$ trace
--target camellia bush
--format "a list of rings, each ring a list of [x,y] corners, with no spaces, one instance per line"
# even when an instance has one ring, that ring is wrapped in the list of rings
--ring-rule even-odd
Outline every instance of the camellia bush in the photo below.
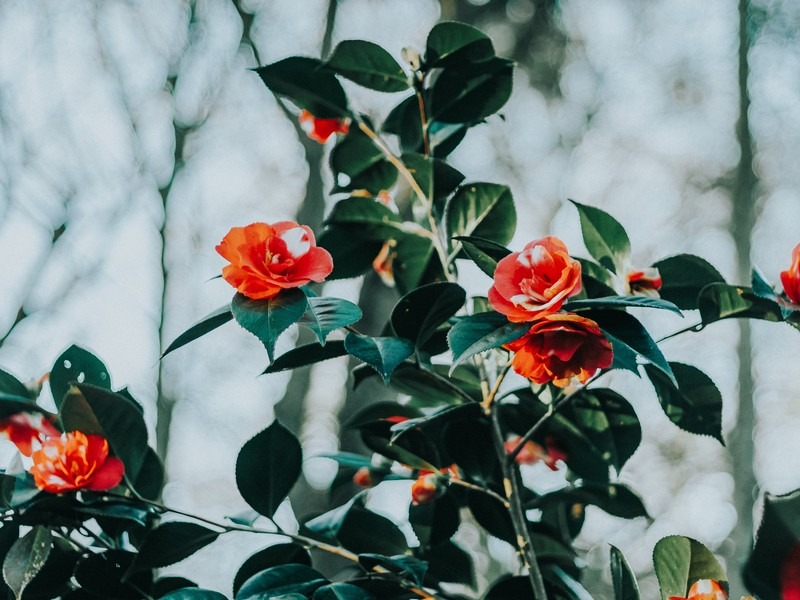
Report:
[[[626,232],[614,217],[588,204],[573,202],[589,257],[575,258],[561,239],[549,236],[509,249],[517,220],[511,190],[500,183],[471,181],[446,161],[472,127],[487,127],[511,95],[514,63],[496,55],[488,37],[470,26],[446,21],[430,31],[423,55],[407,51],[403,66],[376,43],[343,40],[326,59],[292,57],[254,70],[315,141],[329,145],[335,202],[322,230],[260,214],[226,234],[215,250],[228,261],[221,276],[236,290],[231,302],[200,321],[172,342],[165,355],[232,320],[264,344],[268,374],[344,356],[353,358],[352,386],[374,379],[396,392],[399,400],[368,403],[347,424],[362,437],[364,452],[334,454],[350,499],[322,514],[301,518],[299,531],[284,531],[273,518],[300,476],[303,454],[296,435],[276,420],[241,447],[234,478],[252,512],[215,521],[182,512],[160,502],[165,469],[149,442],[141,407],[126,389],[116,389],[102,360],[75,346],[65,351],[38,384],[28,386],[0,371],[0,430],[19,448],[19,455],[0,477],[3,511],[0,541],[4,585],[8,598],[122,599],[351,600],[431,598],[591,599],[580,582],[582,563],[574,546],[589,504],[622,519],[648,516],[640,497],[618,478],[643,439],[639,419],[625,396],[603,384],[606,373],[621,368],[652,382],[652,399],[680,429],[722,441],[720,392],[701,368],[668,360],[637,316],[644,310],[683,314],[694,324],[674,333],[693,336],[718,320],[736,318],[761,319],[800,328],[800,245],[795,249],[777,288],[755,270],[749,286],[729,284],[705,259],[685,253],[646,266],[635,264]],[[743,572],[750,592],[762,599],[800,599],[800,496],[767,497],[757,541]],[[727,576],[712,553],[696,540],[672,535],[656,544],[653,561],[662,600],[721,600],[747,592],[728,589]],[[176,563],[232,531],[284,537],[251,556],[229,557],[241,565],[226,594],[200,589],[189,579],[159,576],[158,569]],[[348,300],[320,295],[316,282],[360,276],[372,270],[397,291],[397,301],[378,336],[359,329],[362,309]],[[476,590],[473,557],[453,538],[464,520],[514,547],[518,561],[484,590]],[[387,480],[413,481],[406,499],[413,541],[394,522],[369,509],[365,499]],[[345,95],[341,78],[377,92],[406,92],[381,123],[360,114]],[[639,599],[636,579],[619,549],[609,547],[614,599]],[[540,494],[523,483],[521,471],[538,462],[565,474],[564,488]],[[457,273],[467,260],[485,274],[485,294],[468,298]],[[295,325],[310,329],[315,340],[276,356],[276,339]],[[49,385],[58,413],[48,412],[36,401],[43,385]],[[337,557],[319,566],[322,553]]]

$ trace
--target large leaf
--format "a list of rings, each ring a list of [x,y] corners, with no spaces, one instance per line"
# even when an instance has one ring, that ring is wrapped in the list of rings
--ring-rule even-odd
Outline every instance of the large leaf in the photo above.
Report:
[[[415,585],[422,586],[425,575],[427,571],[427,564],[419,559],[414,557],[402,555],[390,556],[386,556],[373,553],[359,554],[359,564],[368,571],[372,571],[379,566],[405,579],[413,581]]]
[[[703,544],[690,538],[682,536],[670,536],[660,540],[655,547],[653,555],[654,569],[658,579],[661,595],[661,600],[666,600],[674,596],[686,598],[689,589],[695,582],[701,579],[710,579],[722,583],[728,582],[724,571],[715,557]]]
[[[342,227],[358,228],[361,236],[382,241],[392,237],[396,237],[404,233],[403,223],[399,217],[387,207],[370,198],[350,197],[336,203],[333,209],[327,218],[325,223]]]
[[[621,551],[612,545],[610,551],[610,560],[611,572],[614,590],[614,600],[639,600],[640,598],[637,580]]]
[[[410,233],[397,237],[397,244],[394,249],[396,255],[393,263],[395,280],[398,290],[401,294],[405,294],[425,283],[444,279],[442,267],[436,253],[431,239],[426,236]]]
[[[461,286],[450,282],[442,282],[424,285],[412,291],[401,298],[392,310],[391,321],[393,328],[399,336],[413,341],[417,348],[423,348],[439,326],[443,324],[463,306],[466,299],[466,292]]]
[[[375,600],[375,596],[363,589],[348,583],[341,582],[334,583],[318,588],[314,593],[312,600]]]
[[[667,310],[682,316],[681,310],[673,303],[663,299],[640,296],[612,296],[593,299],[575,300],[568,302],[563,306],[563,310],[568,311],[576,311],[588,308],[622,308],[626,307],[639,308],[650,308]]]
[[[385,382],[389,381],[391,374],[398,365],[406,359],[413,355],[415,347],[412,341],[403,338],[389,337],[372,337],[349,333],[346,337],[344,343],[348,353],[373,367],[383,378]]]
[[[335,191],[349,191],[365,189],[373,194],[377,194],[382,190],[390,188],[394,183],[398,174],[396,168],[386,161],[383,153],[368,137],[362,134],[358,130],[354,130],[337,143],[330,155],[330,165],[334,173],[347,175],[348,180],[346,184],[337,177],[337,184]],[[384,208],[373,200],[366,199]]]
[[[452,541],[448,541],[438,546],[423,557],[428,561],[429,573],[440,580],[471,585],[475,585],[475,571],[471,554]]]
[[[446,21],[437,24],[429,33],[426,45],[425,68],[440,67],[457,62],[473,62],[491,59],[495,54],[491,40],[488,36],[475,27],[463,23]]]
[[[480,380],[474,370],[462,365],[455,370],[452,376],[447,376],[449,365],[432,365],[431,369],[409,362],[403,362],[393,372],[389,383],[392,388],[399,392],[413,397],[417,403],[427,406],[436,407],[462,404],[470,398],[477,403],[481,400]],[[354,369],[354,388],[370,376],[377,376],[376,372],[370,368],[365,366]]]
[[[0,397],[6,397],[8,396],[31,400],[31,393],[25,385],[12,375],[3,370],[0,370]]]
[[[247,579],[260,572],[274,566],[285,564],[300,564],[311,566],[311,558],[307,549],[299,544],[293,542],[272,545],[251,555],[246,559],[237,572],[233,582],[233,591],[235,595]]]
[[[255,70],[264,83],[274,94],[287,97],[298,106],[309,111],[317,118],[341,118],[348,115],[347,102],[343,88],[333,73],[325,70],[322,62],[317,59],[293,56]]]
[[[446,232],[449,238],[463,236],[478,237],[502,245],[507,244],[512,238],[516,225],[516,214],[512,194],[507,186],[489,183],[472,183],[461,186],[452,198],[448,201],[445,211]],[[454,254],[461,246],[457,240],[454,244]]]
[[[53,547],[53,542],[50,530],[41,525],[36,525],[28,533],[13,544],[7,554],[3,563],[3,576],[6,583],[14,593],[17,600],[21,599],[25,590],[31,583],[36,576],[44,567]]]
[[[355,225],[351,226],[329,225],[322,233],[317,241],[319,246],[327,250],[332,256],[334,268],[328,280],[356,277],[363,274],[371,269],[373,260],[379,253],[383,244],[383,239],[373,239],[368,228]]]
[[[460,524],[460,507],[453,494],[447,493],[431,502],[417,505],[413,504],[409,505],[409,521],[422,547],[435,547],[448,542],[456,532]]]
[[[625,485],[612,483],[606,484],[588,481],[578,486],[570,487],[547,494],[535,500],[531,505],[543,509],[551,504],[565,503],[573,511],[586,505],[593,505],[614,516],[629,519],[649,516],[640,498]]]
[[[328,343],[324,346],[317,343],[312,343],[300,346],[293,349],[276,358],[272,364],[264,371],[265,374],[278,372],[297,368],[313,364],[334,358],[347,355],[343,341],[336,340]]]
[[[458,364],[478,353],[501,346],[521,337],[530,329],[530,323],[510,323],[505,316],[495,312],[486,312],[462,318],[454,325],[448,334],[448,340],[453,356],[452,372]]]
[[[624,275],[623,270],[628,263],[631,251],[629,239],[622,225],[610,215],[600,209],[570,201],[578,208],[583,237],[586,247],[592,257],[609,270],[620,275]]]
[[[454,239],[461,242],[464,253],[486,274],[492,278],[498,262],[503,258],[511,254],[510,250],[504,246],[495,242],[481,238],[472,236],[456,236]]]
[[[377,91],[390,92],[404,91],[410,87],[408,79],[402,68],[386,50],[374,43],[361,40],[345,40],[338,44],[327,61],[326,66],[341,75],[360,85]]]
[[[193,325],[173,341],[162,354],[161,358],[173,351],[191,342],[221,326],[231,320],[233,316],[229,305],[225,305],[211,313]]]
[[[284,594],[298,593],[307,597],[315,590],[328,582],[324,576],[309,566],[298,564],[286,564],[272,567],[254,575],[245,582],[235,596],[236,600],[259,600],[278,597]]]
[[[307,298],[308,306],[305,313],[299,322],[308,326],[317,336],[323,346],[328,334],[334,330],[351,324],[361,320],[362,312],[359,306],[349,301],[338,298],[316,297],[312,296]]]
[[[444,123],[471,123],[480,121],[500,110],[510,97],[512,90],[514,61],[498,57],[493,57],[479,63],[452,66],[442,71],[434,82],[431,90],[430,113],[432,119]]]
[[[268,299],[254,300],[238,293],[234,296],[231,307],[234,318],[242,327],[255,335],[263,344],[267,351],[270,362],[274,359],[274,351],[276,342],[279,336],[293,324],[298,322],[304,316],[308,303],[307,298],[303,291],[296,288],[282,290],[278,295]]]
[[[663,259],[653,264],[653,267],[657,268],[662,279],[662,286],[659,290],[660,297],[673,303],[682,309],[696,309],[700,291],[707,285],[714,283],[724,283],[724,278],[711,264],[699,257],[689,254],[681,254]]]
[[[135,569],[140,570],[165,567],[189,557],[202,548],[216,540],[221,533],[195,523],[183,522],[168,522],[160,525],[149,533],[140,548],[135,563]]]
[[[160,596],[160,600],[226,600],[226,597],[222,594],[216,591],[198,588],[184,588],[173,591],[164,596]]]
[[[401,158],[403,162],[412,174],[415,180],[419,185],[425,197],[433,201],[433,206],[436,216],[441,218],[443,210],[443,199],[451,194],[464,179],[464,175],[442,160],[416,153],[404,153]]]
[[[780,306],[773,301],[756,296],[750,288],[730,285],[723,283],[712,283],[702,289],[697,300],[703,327],[720,320],[730,318],[747,318],[778,322],[783,320],[783,316]]]
[[[86,383],[111,390],[111,379],[107,368],[96,356],[80,347],[73,345],[57,358],[50,372],[49,383],[56,406],[60,408],[63,401],[72,383]]]
[[[271,425],[245,443],[238,456],[236,464],[236,482],[241,495],[250,506],[266,517],[272,518],[275,512],[286,497],[300,476],[302,465],[302,450],[299,440],[286,428],[276,420]]]
[[[673,361],[670,365],[677,384],[673,383],[661,370],[645,364],[645,370],[653,384],[663,410],[670,420],[682,429],[691,433],[711,436],[724,445],[722,434],[722,409],[723,403],[721,393],[711,379],[698,368]]]
[[[477,417],[457,419],[454,414],[452,418],[447,420],[444,438],[447,451],[468,479],[485,487],[489,487],[501,481],[501,467],[493,446],[491,429],[488,422]],[[464,410],[455,409],[448,412],[463,414]],[[471,407],[479,408],[475,405],[465,405],[464,408]]]

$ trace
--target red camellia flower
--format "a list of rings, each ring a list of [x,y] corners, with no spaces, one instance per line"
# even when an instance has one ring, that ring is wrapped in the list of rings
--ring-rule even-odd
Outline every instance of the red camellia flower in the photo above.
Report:
[[[533,323],[531,329],[520,338],[505,345],[506,348],[516,353],[513,359],[514,370],[519,374],[539,384],[550,382],[559,387],[566,387],[574,376],[583,384],[599,369],[611,366],[613,359],[612,345],[605,337],[596,322],[573,313],[558,313],[545,316]]]
[[[669,600],[728,600],[728,595],[725,589],[721,584],[714,580],[706,579],[701,579],[692,585],[686,598],[672,596]]]
[[[558,470],[557,461],[567,461],[567,455],[557,443],[553,436],[547,436],[545,440],[545,448],[538,444],[530,440],[525,443],[520,451],[515,458],[517,463],[523,465],[531,465],[541,461],[549,468],[554,471]],[[514,451],[522,437],[515,435],[507,440],[504,445],[506,453],[509,454]]]
[[[505,315],[513,322],[523,322],[532,321],[541,315],[557,312],[568,298],[577,294],[582,290],[580,262],[571,259],[563,242],[557,238],[550,236],[528,243],[522,252],[513,253],[499,261],[494,273],[494,283],[488,294],[489,303],[497,311]]]
[[[658,291],[662,286],[662,280],[659,272],[657,268],[652,267],[644,269],[627,271],[626,282],[630,293],[634,295],[639,295],[657,298],[659,297]]]
[[[298,119],[301,127],[311,139],[319,143],[325,143],[330,137],[336,133],[345,134],[349,131],[349,123],[347,119],[327,118],[318,118],[306,110],[302,110]]]
[[[60,433],[45,416],[40,413],[34,413],[20,412],[0,420],[0,435],[5,437],[15,444],[19,451],[26,456],[31,456],[34,442],[43,443],[48,437],[59,437]]]
[[[792,263],[789,269],[780,273],[780,277],[783,288],[786,295],[794,304],[800,304],[800,243],[792,250]]]
[[[123,478],[124,466],[120,459],[109,455],[109,443],[104,437],[94,434],[85,434],[79,431],[73,431],[62,436],[48,439],[39,450],[33,453],[33,464],[30,471],[38,488],[51,493],[60,493],[83,489],[94,491],[105,491],[117,486]]]
[[[216,248],[217,252],[230,262],[222,271],[223,278],[243,295],[256,300],[270,298],[278,294],[282,289],[298,287],[307,284],[311,281],[322,282],[333,270],[332,256],[324,249],[317,247],[313,233],[308,227],[289,221],[272,224],[256,223],[243,227],[233,227]]]
[[[367,467],[360,467],[356,472],[353,477],[353,482],[360,487],[365,488],[369,488],[374,485],[370,469]]]
[[[433,501],[442,494],[444,487],[439,477],[436,473],[426,472],[416,479],[412,485],[411,492],[412,503],[416,505],[424,504]]]
[[[373,268],[386,286],[391,287],[395,287],[394,269],[393,264],[397,254],[395,249],[397,245],[396,240],[388,240],[383,245],[380,251],[372,263]]]

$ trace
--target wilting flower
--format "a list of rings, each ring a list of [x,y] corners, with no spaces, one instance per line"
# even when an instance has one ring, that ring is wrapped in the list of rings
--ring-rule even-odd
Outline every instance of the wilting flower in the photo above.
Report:
[[[34,442],[43,443],[48,437],[59,437],[60,433],[45,416],[40,413],[19,412],[0,421],[0,435],[5,437],[15,444],[19,451],[26,456],[31,456]]]
[[[364,488],[368,488],[373,487],[374,483],[372,477],[370,469],[367,467],[360,467],[356,472],[353,477],[353,482],[360,487]]]
[[[216,248],[217,252],[230,262],[222,271],[223,278],[243,295],[255,300],[270,298],[278,294],[282,289],[303,286],[311,281],[322,282],[333,270],[332,256],[324,249],[317,247],[313,233],[309,227],[288,221],[273,224],[255,223],[242,227],[233,227]]]
[[[694,583],[689,590],[689,595],[685,598],[672,596],[669,600],[727,600],[728,596],[727,592],[723,586],[715,580],[705,579],[701,579]]]
[[[333,135],[337,133],[346,134],[349,130],[349,122],[347,119],[329,118],[317,118],[313,114],[306,110],[302,110],[298,118],[301,127],[311,139],[319,143],[324,143]]]
[[[397,254],[395,249],[397,244],[395,240],[388,240],[383,245],[380,251],[372,263],[373,268],[386,286],[395,287],[394,269],[393,264]]]
[[[800,304],[800,243],[792,250],[792,263],[789,269],[780,273],[780,277],[783,288],[786,295],[794,304]]]
[[[573,313],[558,313],[545,316],[533,323],[529,331],[520,338],[505,345],[506,348],[516,353],[513,359],[514,370],[519,374],[539,384],[550,382],[559,387],[567,387],[574,376],[583,384],[599,369],[609,367],[613,361],[612,345],[605,337],[596,322]]]
[[[627,272],[626,277],[627,290],[631,294],[651,297],[656,298],[660,297],[658,291],[662,285],[662,280],[658,269],[653,267],[637,270],[632,269]]]
[[[104,437],[94,434],[85,434],[79,431],[74,431],[61,436],[48,439],[39,450],[33,453],[33,464],[30,471],[38,488],[51,493],[61,493],[81,489],[96,491],[105,491],[117,486],[123,478],[124,466],[120,459],[109,455],[109,443]]]
[[[582,288],[580,263],[569,256],[567,248],[562,241],[555,237],[550,236],[528,243],[522,252],[513,253],[499,261],[494,273],[494,283],[488,294],[489,303],[497,311],[505,315],[513,322],[524,322],[531,321],[542,315],[557,312],[568,298],[579,293]]]
[[[549,468],[554,471],[558,470],[557,461],[567,461],[567,455],[558,444],[553,436],[547,436],[545,440],[545,448],[530,440],[525,443],[515,458],[517,463],[523,465],[531,465],[541,461]],[[513,452],[522,438],[519,436],[514,435],[507,440],[504,445],[507,454]]]

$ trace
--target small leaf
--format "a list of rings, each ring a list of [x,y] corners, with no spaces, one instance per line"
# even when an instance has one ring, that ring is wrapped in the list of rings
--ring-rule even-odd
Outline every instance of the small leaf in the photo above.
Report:
[[[269,568],[254,575],[245,582],[235,596],[236,600],[257,600],[275,597],[285,594],[298,593],[304,595],[309,594],[327,583],[327,579],[320,573],[308,566],[299,564],[286,564]]]
[[[185,559],[216,540],[220,533],[194,523],[184,522],[168,522],[160,525],[148,534],[139,550],[134,566],[134,570],[145,570],[153,568],[162,568]]]
[[[724,278],[711,264],[699,257],[689,254],[681,254],[663,259],[653,264],[653,267],[657,268],[662,279],[662,286],[659,290],[660,297],[673,303],[682,309],[696,309],[698,305],[698,296],[704,287],[712,283],[724,283]]]
[[[238,455],[236,466],[236,482],[242,496],[250,506],[266,517],[272,518],[275,512],[286,497],[300,476],[302,464],[302,451],[300,443],[294,435],[276,419],[271,425],[245,443]]]
[[[390,188],[397,179],[397,169],[385,160],[385,156],[368,137],[357,130],[352,130],[349,134],[340,140],[331,152],[329,162],[334,173],[346,175],[349,181],[346,185],[336,185],[336,191],[352,191],[358,189],[365,189],[376,195],[382,190]],[[369,198],[360,198],[360,200],[367,200],[383,208],[380,204]]]
[[[596,299],[574,300],[563,305],[563,310],[568,311],[576,311],[587,308],[620,308],[624,307],[643,308],[650,308],[668,310],[683,317],[681,310],[674,303],[658,298],[653,298],[641,296],[611,296]]]
[[[667,600],[672,596],[686,597],[689,589],[695,582],[701,579],[711,579],[723,584],[727,582],[727,578],[719,563],[712,553],[700,542],[684,536],[669,536],[662,539],[656,544],[653,555],[654,569],[660,586],[661,600]]]
[[[418,505],[413,504],[409,505],[409,521],[422,547],[436,547],[449,541],[456,532],[460,524],[460,507],[453,494],[445,494],[431,502]]]
[[[622,225],[608,213],[597,208],[581,204],[571,200],[579,212],[582,234],[587,249],[593,258],[606,268],[619,275],[624,275],[623,270],[628,263],[631,251],[629,239]]]
[[[638,584],[635,576],[621,551],[611,544],[610,555],[610,561],[612,578],[615,596],[615,600],[640,600]]]
[[[349,583],[340,582],[334,583],[318,588],[314,593],[312,600],[375,600],[374,596],[365,590]]]
[[[472,236],[457,236],[452,239],[461,242],[463,250],[470,259],[486,274],[492,278],[498,262],[512,252],[502,245],[485,239]]]
[[[173,341],[162,354],[161,358],[175,350],[193,341],[230,321],[233,317],[230,306],[226,305],[211,313],[193,325]]]
[[[300,322],[310,328],[318,337],[320,344],[324,345],[328,334],[334,330],[354,323],[360,320],[362,316],[362,312],[359,306],[349,301],[338,298],[308,297],[308,307]]]
[[[676,383],[672,382],[661,370],[645,365],[645,370],[654,386],[662,408],[670,420],[683,430],[700,435],[709,435],[724,445],[722,434],[722,407],[723,403],[721,393],[713,382],[705,373],[693,366],[672,362],[670,366],[674,375]]]
[[[463,185],[448,202],[445,211],[446,232],[449,238],[468,236],[481,238],[502,245],[507,244],[513,236],[516,225],[516,213],[510,189],[506,186],[488,183],[472,183]],[[457,240],[454,244],[454,254],[461,246]]]
[[[111,380],[107,368],[96,356],[80,347],[73,345],[58,357],[50,372],[49,382],[56,405],[59,409],[72,383],[86,383],[111,390]]]
[[[391,374],[398,365],[414,353],[414,343],[407,339],[391,337],[372,337],[349,333],[346,337],[344,343],[348,353],[373,367],[383,378],[385,382],[389,381]]]
[[[336,535],[339,542],[350,551],[357,553],[371,552],[388,555],[403,554],[408,551],[408,544],[404,534],[392,521],[385,517],[367,509],[359,503],[354,503],[347,512]]]
[[[438,259],[431,238],[415,234],[405,234],[397,237],[397,244],[394,249],[396,254],[393,265],[394,269],[394,276],[397,287],[401,294],[405,294],[422,285],[429,282],[444,279],[441,263]]]
[[[394,92],[403,91],[409,88],[408,78],[402,68],[386,50],[374,43],[361,40],[345,40],[338,44],[326,63],[328,68],[358,84],[373,90],[388,92]]]
[[[308,344],[297,347],[276,358],[272,364],[264,371],[265,374],[274,373],[297,368],[313,364],[334,358],[347,355],[344,343],[344,341],[336,341],[328,342],[325,346],[315,343]]]
[[[53,542],[49,529],[41,525],[36,525],[28,533],[13,544],[7,554],[3,563],[3,576],[6,583],[12,590],[17,600],[21,599],[25,590],[40,571],[43,569],[53,547]]]
[[[333,73],[325,70],[322,62],[316,59],[295,56],[287,58],[272,64],[254,69],[264,83],[274,94],[287,97],[298,106],[309,111],[317,118],[341,118],[348,115],[347,102],[343,88]]]
[[[513,85],[513,72],[515,64],[512,60],[497,57],[493,57],[479,63],[459,65],[455,64],[444,70],[434,82],[431,90],[430,113],[431,119],[438,122],[457,124],[478,122],[495,113],[503,107],[510,97]]]
[[[446,322],[451,317],[463,306],[466,299],[466,293],[462,287],[454,283],[445,282],[424,285],[410,292],[401,298],[392,310],[391,321],[393,328],[399,336],[413,341],[417,348],[423,348],[439,326]]]
[[[748,318],[776,322],[782,321],[784,317],[780,307],[776,302],[756,296],[751,289],[746,287],[729,285],[724,283],[712,283],[702,289],[698,297],[698,303],[703,327],[722,319],[731,318]]]
[[[453,362],[450,372],[452,373],[457,365],[467,359],[481,352],[498,347],[517,339],[529,331],[531,323],[510,323],[505,316],[495,312],[486,312],[462,318],[454,325],[448,334],[448,340],[453,356]]]
[[[254,575],[271,567],[284,564],[300,564],[311,566],[311,558],[307,549],[299,544],[292,542],[277,544],[268,547],[249,556],[240,567],[235,576],[233,583],[233,591],[236,595],[244,582]]]
[[[429,34],[426,44],[425,67],[429,69],[435,66],[442,67],[455,62],[463,62],[470,63],[491,58],[495,55],[494,49],[490,38],[478,29],[464,23],[444,21],[435,25]]]
[[[280,334],[302,318],[306,310],[308,303],[306,295],[300,290],[296,288],[282,290],[278,295],[271,298],[262,300],[253,300],[239,293],[234,296],[231,307],[234,318],[242,327],[255,335],[263,344],[267,351],[270,362],[274,359],[274,351],[276,342]]]

